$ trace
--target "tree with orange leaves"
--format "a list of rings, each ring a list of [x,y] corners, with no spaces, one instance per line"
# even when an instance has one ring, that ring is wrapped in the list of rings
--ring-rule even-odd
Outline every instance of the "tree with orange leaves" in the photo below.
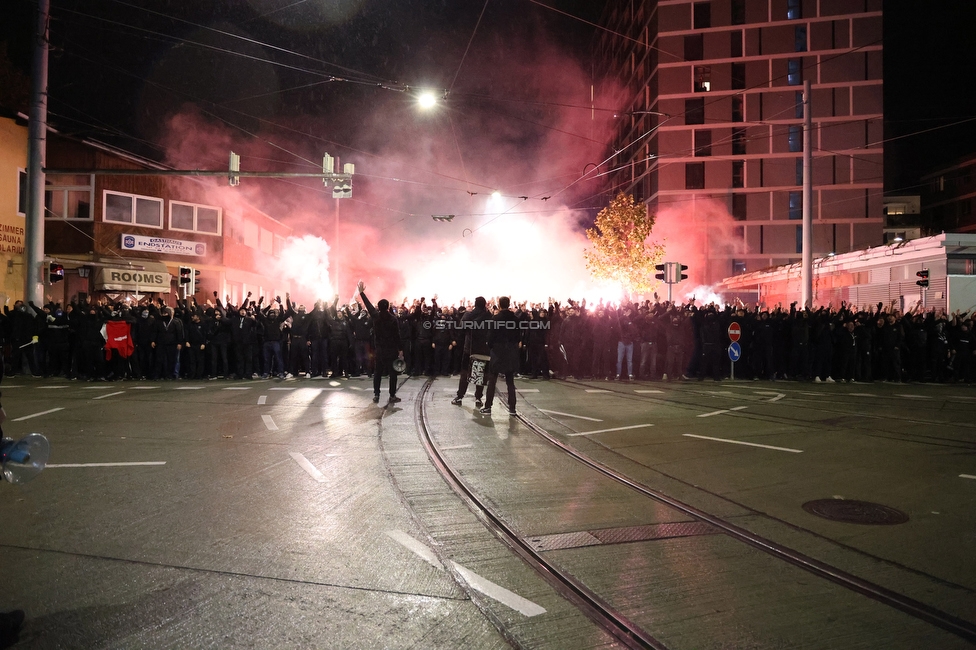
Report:
[[[657,282],[654,278],[654,268],[664,256],[664,248],[659,244],[646,242],[656,221],[654,215],[648,215],[646,204],[635,202],[633,196],[620,193],[597,216],[594,227],[587,229],[586,236],[594,247],[583,251],[587,267],[594,279],[618,281],[626,291],[636,294],[648,294]]]

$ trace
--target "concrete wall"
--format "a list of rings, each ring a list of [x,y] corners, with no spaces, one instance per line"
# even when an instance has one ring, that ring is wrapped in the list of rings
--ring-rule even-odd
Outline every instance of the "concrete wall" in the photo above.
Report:
[[[28,131],[26,127],[17,125],[14,120],[0,117],[0,307],[5,303],[12,308],[14,301],[24,297],[24,238],[25,214],[18,214],[18,204],[20,173],[27,168]]]

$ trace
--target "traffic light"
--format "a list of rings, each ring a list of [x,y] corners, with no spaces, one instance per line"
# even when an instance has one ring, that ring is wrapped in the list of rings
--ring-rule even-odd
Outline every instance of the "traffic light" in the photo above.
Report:
[[[179,283],[182,285],[186,285],[191,283],[193,278],[192,269],[189,267],[179,267],[179,277],[180,275]]]
[[[688,268],[687,266],[680,263],[676,265],[676,276],[675,281],[678,282],[688,279],[688,275],[684,273]]]
[[[924,269],[915,273],[918,278],[921,278],[915,283],[920,287],[925,288],[929,286],[929,269]]]
[[[200,279],[201,271],[197,269],[193,269],[193,280],[190,284],[188,290],[188,294],[195,294],[199,289],[201,285]]]
[[[51,263],[49,269],[49,280],[50,284],[54,284],[60,282],[64,280],[64,269],[63,265],[56,263]]]
[[[228,178],[230,186],[239,186],[241,177],[233,172],[240,172],[240,156],[231,150],[229,160],[229,174]]]
[[[664,264],[656,264],[655,269],[659,272],[655,274],[655,279],[663,281],[667,279],[665,273],[666,265]]]

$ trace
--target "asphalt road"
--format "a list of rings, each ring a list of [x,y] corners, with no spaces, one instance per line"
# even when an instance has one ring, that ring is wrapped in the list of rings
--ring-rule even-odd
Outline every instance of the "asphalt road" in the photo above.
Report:
[[[7,378],[2,388],[8,438],[41,431],[52,441],[50,464],[31,484],[0,486],[0,572],[5,582],[0,608],[28,611],[21,647],[487,648],[504,647],[588,648],[619,645],[500,543],[438,477],[419,442],[415,401],[423,380],[406,380],[399,405],[373,404],[368,381],[141,382],[93,383]],[[976,390],[971,386],[804,384],[788,382],[587,383],[520,381],[519,413],[552,435],[644,484],[756,534],[967,622],[976,618],[976,508]],[[604,594],[668,647],[966,647],[957,636],[767,558],[714,533],[586,545],[564,542],[584,533],[688,521],[670,509],[626,496],[557,451],[500,408],[490,417],[448,404],[457,380],[439,379],[431,386],[431,430],[444,455],[522,535],[549,543],[547,554]],[[818,499],[867,501],[906,513],[906,523],[874,525],[833,522],[805,511],[802,504]]]

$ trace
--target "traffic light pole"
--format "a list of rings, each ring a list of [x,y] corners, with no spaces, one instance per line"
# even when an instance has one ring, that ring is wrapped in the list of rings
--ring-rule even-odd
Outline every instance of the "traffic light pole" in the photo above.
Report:
[[[49,0],[38,0],[36,31],[32,65],[31,100],[29,115],[28,186],[27,214],[25,219],[24,276],[24,299],[39,305],[43,303],[44,217],[44,194],[45,182],[44,167],[46,156],[48,54],[49,20]]]
[[[801,269],[802,287],[801,305],[806,308],[812,308],[813,291],[812,198],[812,121],[811,98],[811,83],[808,78],[804,83],[803,100],[804,120],[803,129],[802,214],[802,265]]]

